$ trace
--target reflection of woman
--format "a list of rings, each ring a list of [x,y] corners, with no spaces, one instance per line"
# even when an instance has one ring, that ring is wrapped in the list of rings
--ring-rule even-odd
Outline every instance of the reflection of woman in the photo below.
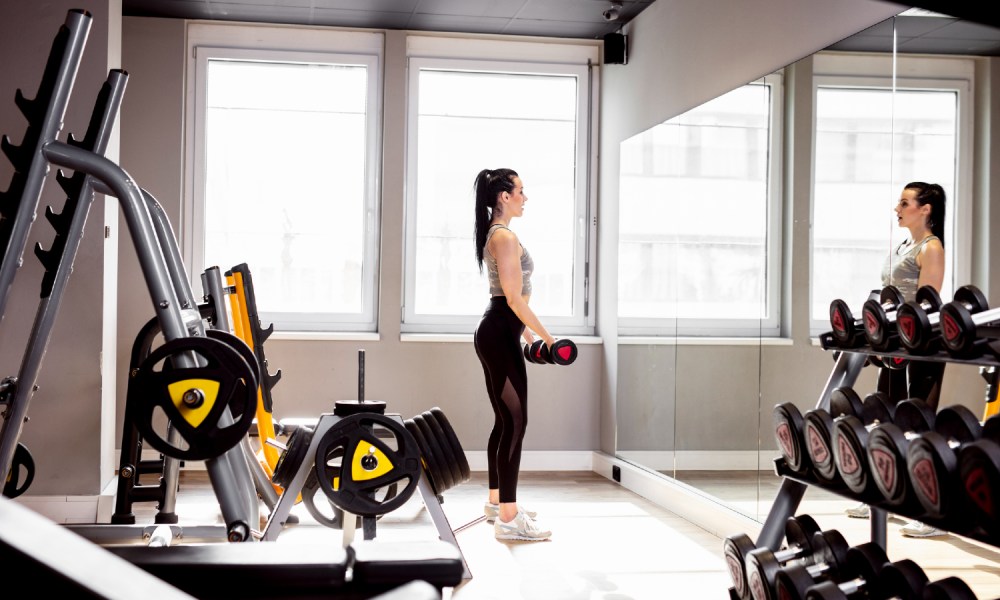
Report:
[[[475,239],[476,255],[480,268],[486,263],[490,287],[491,300],[475,332],[475,349],[484,369],[487,389],[496,419],[487,446],[489,495],[484,511],[488,519],[495,519],[494,530],[496,539],[542,540],[551,537],[551,532],[539,526],[534,520],[535,514],[520,507],[516,501],[516,495],[522,446],[527,424],[527,376],[520,338],[531,344],[533,330],[550,349],[555,341],[528,305],[531,292],[530,277],[534,266],[531,258],[509,226],[512,219],[523,215],[526,198],[519,175],[511,169],[484,169],[476,177]]]
[[[910,182],[904,187],[895,210],[899,227],[909,229],[910,236],[887,257],[882,273],[882,286],[894,285],[899,289],[906,301],[914,301],[918,287],[929,285],[939,292],[943,283],[945,266],[944,229],[946,195],[941,185],[921,182]],[[884,393],[894,403],[906,398],[922,398],[932,410],[937,411],[945,363],[917,361],[910,359],[905,370],[881,369],[878,380],[878,390]],[[926,537],[944,534],[940,530],[915,521],[901,528],[902,534],[914,537]],[[866,504],[847,510],[848,515],[863,518],[869,515]]]

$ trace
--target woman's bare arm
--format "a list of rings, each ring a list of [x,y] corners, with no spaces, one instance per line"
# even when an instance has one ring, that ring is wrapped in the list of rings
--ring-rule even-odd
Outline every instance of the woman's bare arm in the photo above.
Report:
[[[529,305],[522,293],[522,276],[520,256],[520,245],[515,234],[507,230],[499,230],[491,237],[490,246],[491,252],[497,261],[500,283],[509,306],[526,327],[537,334],[547,346],[551,347],[555,340],[542,324]]]

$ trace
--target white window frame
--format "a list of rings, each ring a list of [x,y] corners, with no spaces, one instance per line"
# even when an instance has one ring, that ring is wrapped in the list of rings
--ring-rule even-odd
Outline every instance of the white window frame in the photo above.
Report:
[[[768,338],[781,336],[782,294],[782,187],[784,86],[782,72],[777,72],[745,85],[767,85],[770,89],[770,98],[767,199],[766,216],[767,223],[765,272],[767,280],[765,286],[767,314],[760,319],[725,319],[657,318],[623,317],[618,320],[618,334],[625,336],[714,337],[749,338],[753,337]]]
[[[596,321],[592,292],[596,265],[596,200],[596,142],[599,84],[599,69],[593,66],[599,56],[597,45],[547,44],[521,41],[483,40],[410,36],[407,42],[408,58],[406,192],[405,204],[403,301],[401,333],[470,333],[482,315],[441,315],[415,313],[417,168],[419,76],[421,69],[472,71],[496,73],[573,75],[580,81],[577,102],[577,129],[580,140],[577,145],[575,185],[576,193],[575,220],[577,224],[574,257],[574,290],[572,315],[560,317],[541,314],[541,318],[551,332],[562,334],[593,335]],[[488,290],[484,281],[483,306],[488,298]],[[470,207],[470,231],[472,211]]]
[[[205,198],[206,178],[204,125],[206,121],[205,104],[207,68],[209,60],[222,59],[268,62],[289,62],[361,65],[367,68],[366,116],[365,229],[363,247],[362,292],[362,310],[357,313],[299,313],[259,311],[262,322],[274,324],[276,330],[293,331],[336,331],[375,332],[377,328],[381,159],[381,135],[382,73],[384,37],[381,33],[233,24],[190,23],[188,27],[187,46],[185,144],[185,189],[181,212],[182,233],[180,241],[193,290],[201,290],[200,275],[205,265]],[[234,265],[217,265],[224,270]]]
[[[899,91],[920,90],[953,91],[957,93],[956,174],[954,190],[948,190],[947,213],[955,227],[946,233],[947,271],[951,276],[952,290],[964,285],[971,279],[972,235],[960,235],[972,231],[972,178],[974,164],[973,121],[975,78],[975,59],[967,57],[952,57],[896,55],[894,65],[892,55],[871,55],[856,53],[819,53],[815,56],[811,103],[816,106],[818,89],[822,87],[867,88]],[[829,318],[814,319],[812,313],[813,279],[822,275],[809,268],[809,317],[810,335],[814,337],[830,330]],[[810,176],[810,224],[814,221],[814,210],[816,117],[813,109],[813,146],[810,150],[813,167]],[[906,175],[886,174],[894,183],[899,176],[909,180]],[[810,226],[809,255],[811,264],[813,241]],[[863,299],[845,299],[850,303],[861,303]],[[871,289],[879,289],[877,280]]]

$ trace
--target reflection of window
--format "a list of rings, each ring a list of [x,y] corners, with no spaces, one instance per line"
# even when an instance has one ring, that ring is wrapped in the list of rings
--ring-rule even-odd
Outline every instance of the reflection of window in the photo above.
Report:
[[[594,318],[586,315],[587,267],[587,229],[588,72],[585,66],[548,65],[410,58],[410,97],[404,331],[472,331],[488,300],[488,283],[476,264],[473,240],[474,177],[482,168],[513,168],[521,176],[528,199],[523,216],[511,225],[535,261],[531,305],[548,326],[566,332],[583,331]]]
[[[198,47],[197,57],[196,122],[196,172],[194,272],[214,264],[224,269],[245,262],[251,268],[261,319],[285,330],[306,329],[373,330],[376,256],[374,169],[376,123],[372,112],[376,102],[377,56],[345,56]]]
[[[942,184],[947,194],[945,233],[947,262],[942,297],[949,300],[960,268],[963,242],[955,236],[962,212],[962,115],[968,81],[897,80],[896,87],[873,85],[871,80],[819,77],[816,90],[814,182],[811,251],[811,328],[814,334],[829,330],[829,305],[834,298],[844,299],[858,314],[870,290],[881,289],[881,270],[887,254],[908,236],[908,231],[896,225],[894,209],[903,185],[915,180]]]
[[[622,334],[736,335],[776,335],[778,323],[777,307],[779,236],[772,220],[777,216],[779,195],[772,172],[780,162],[775,153],[778,130],[773,124],[781,94],[779,78],[771,77],[765,82],[746,85],[622,143],[621,148],[618,312]]]

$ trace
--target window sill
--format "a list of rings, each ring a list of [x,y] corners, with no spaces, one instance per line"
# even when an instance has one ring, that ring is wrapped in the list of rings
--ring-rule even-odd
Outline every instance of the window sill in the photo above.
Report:
[[[473,334],[458,334],[442,333],[438,334],[426,333],[404,333],[400,335],[400,342],[435,343],[473,343]],[[564,336],[572,340],[578,345],[600,345],[604,343],[600,336]],[[560,336],[556,336],[558,340]]]
[[[373,341],[377,342],[381,339],[379,334],[374,332],[345,332],[323,331],[275,331],[267,340],[306,341],[364,341],[369,342]]]
[[[688,346],[790,346],[794,344],[792,338],[767,337],[763,338],[741,337],[687,337],[649,336],[645,337],[639,336],[624,336],[618,338],[618,345],[665,345]]]

